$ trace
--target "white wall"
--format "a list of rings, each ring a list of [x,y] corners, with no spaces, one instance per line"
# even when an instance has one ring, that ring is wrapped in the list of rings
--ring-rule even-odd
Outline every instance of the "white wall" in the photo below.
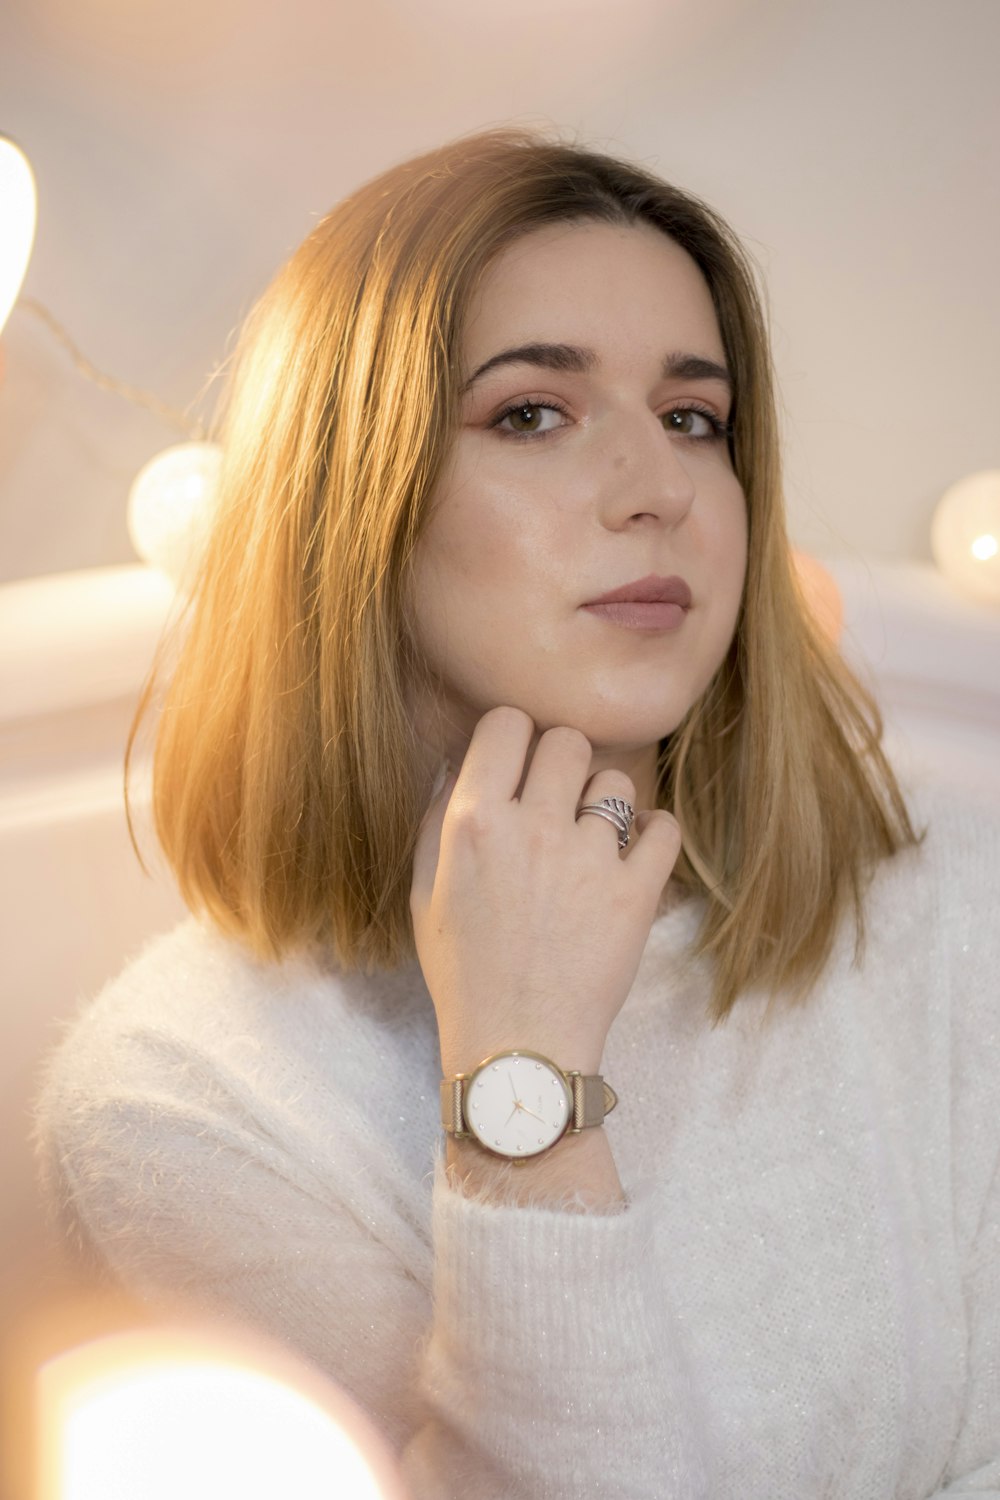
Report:
[[[777,358],[787,416],[790,507],[796,540],[819,553],[924,558],[935,497],[958,475],[1000,464],[999,257],[1000,237],[1000,4],[995,0],[557,0],[282,0],[6,0],[0,55],[0,126],[20,139],[34,159],[41,189],[41,227],[26,291],[51,307],[97,364],[182,406],[196,402],[243,312],[279,262],[337,196],[392,161],[466,130],[507,120],[546,121],[651,164],[720,207],[751,244],[770,281]],[[130,559],[123,505],[132,474],[173,435],[162,422],[84,383],[44,328],[21,310],[5,334],[6,379],[0,391],[0,580]]]

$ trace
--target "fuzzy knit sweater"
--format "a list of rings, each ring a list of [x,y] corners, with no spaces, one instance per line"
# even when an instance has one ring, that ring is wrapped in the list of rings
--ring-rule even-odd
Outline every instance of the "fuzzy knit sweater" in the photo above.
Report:
[[[76,1020],[51,1063],[38,1115],[46,1181],[70,1231],[131,1291],[151,1300],[179,1292],[278,1337],[323,1368],[371,1412],[395,1449],[416,1500],[919,1500],[1000,1494],[1000,837],[995,817],[924,791],[911,805],[928,832],[924,845],[881,864],[868,896],[868,950],[855,968],[853,923],[845,922],[824,977],[808,1001],[761,1027],[767,997],[750,991],[718,1028],[705,1019],[710,973],[687,952],[703,911],[697,900],[677,905],[655,922],[633,990],[610,1033],[602,1069],[621,1099],[606,1125],[628,1204],[607,1215],[488,1203],[450,1186],[443,1171],[435,1016],[418,969],[363,978],[300,959],[268,967],[193,918],[148,945]]]

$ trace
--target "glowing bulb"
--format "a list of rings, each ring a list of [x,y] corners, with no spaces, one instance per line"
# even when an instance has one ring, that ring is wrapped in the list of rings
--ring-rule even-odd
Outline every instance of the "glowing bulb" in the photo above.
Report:
[[[962,592],[1000,605],[1000,470],[980,472],[967,477],[950,487],[942,497],[934,513],[931,530],[931,549],[938,567]]]
[[[174,446],[159,453],[140,470],[130,489],[127,522],[130,537],[138,555],[171,577],[178,586],[188,584],[206,543],[214,514],[222,449],[208,442],[193,442]]]
[[[229,1495],[258,1500],[285,1493],[299,1500],[406,1500],[394,1458],[363,1412],[346,1396],[315,1373],[264,1350],[236,1351],[218,1340],[172,1329],[147,1329],[103,1336],[48,1361],[38,1372],[43,1500],[104,1500],[140,1496],[145,1500],[213,1500]]]
[[[37,218],[37,196],[33,173],[27,158],[18,146],[6,137],[0,136],[0,285],[0,330],[1,332],[18,297],[31,254]]]

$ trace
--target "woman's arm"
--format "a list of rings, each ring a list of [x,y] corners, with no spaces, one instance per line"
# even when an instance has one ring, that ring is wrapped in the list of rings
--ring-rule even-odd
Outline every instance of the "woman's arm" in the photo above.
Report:
[[[658,1278],[653,1255],[656,1211],[652,1194],[639,1193],[623,1213],[572,1213],[549,1207],[497,1205],[450,1190],[439,1165],[434,1191],[434,1325],[422,1368],[422,1387],[435,1418],[411,1443],[405,1461],[417,1494],[440,1500],[463,1492],[462,1476],[470,1476],[469,1493],[479,1500],[515,1496],[530,1500],[711,1500],[711,1422],[690,1373],[684,1330],[675,1316],[671,1289]]]
[[[597,1074],[609,1029],[630,990],[665,885],[681,848],[676,821],[664,812],[644,812],[637,823],[637,844],[621,859],[614,829],[601,819],[575,816],[591,772],[591,745],[574,729],[552,729],[542,735],[526,765],[536,726],[521,710],[503,707],[483,715],[474,732],[459,776],[450,778],[429,809],[416,846],[411,904],[417,950],[437,1017],[444,1077],[470,1072],[486,1057],[505,1049],[527,1049],[586,1075]],[[604,1131],[594,1127],[561,1140],[537,1159],[510,1165],[470,1141],[449,1140],[447,1160],[451,1180],[498,1202],[570,1204],[582,1212],[608,1212],[626,1201]],[[605,772],[601,791],[634,798],[634,788],[620,772]],[[600,800],[592,779],[586,800]]]
[[[124,1287],[155,1304],[192,1303],[270,1333],[315,1363],[367,1408],[397,1451],[416,1500],[514,1500],[576,1500],[668,1500],[709,1495],[703,1450],[705,1424],[694,1406],[681,1337],[672,1317],[669,1289],[655,1283],[648,1253],[654,1230],[653,1204],[640,1198],[624,1213],[573,1213],[485,1201],[453,1190],[440,1155],[433,1183],[433,1263],[429,1280],[410,1251],[406,1224],[392,1222],[380,1238],[371,1232],[365,1184],[354,1180],[365,1146],[348,1131],[329,1144],[339,1192],[255,1125],[220,1067],[211,1074],[202,1058],[163,1057],[132,1046],[121,1088],[96,1098],[94,1089],[54,1077],[42,1108],[42,1139],[52,1190],[62,1201],[66,1218]],[[121,1053],[111,1064],[121,1077],[127,1062]]]
[[[448,1180],[458,1189],[481,1200],[523,1205],[557,1203],[568,1211],[607,1213],[625,1207],[626,1200],[605,1130],[591,1127],[577,1135],[568,1134],[537,1159],[513,1164],[491,1159],[476,1143],[448,1138],[446,1153]]]
[[[435,1328],[425,1364],[426,1389],[439,1421],[416,1441],[409,1458],[420,1489],[436,1493],[420,1469],[446,1433],[451,1474],[478,1473],[483,1497],[509,1493],[516,1473],[524,1496],[600,1495],[630,1497],[707,1496],[706,1423],[697,1413],[668,1290],[650,1278],[653,1203],[627,1205],[608,1139],[599,1127],[563,1139],[535,1160],[506,1163],[469,1141],[449,1139],[435,1188]],[[471,1071],[484,1057],[508,1048],[527,1048],[586,1074],[598,1073],[608,1031],[631,987],[659,900],[680,849],[675,820],[659,812],[640,816],[638,845],[622,860],[602,820],[575,819],[581,796],[635,796],[629,784],[587,785],[592,747],[574,730],[543,734],[526,770],[535,725],[516,709],[501,708],[480,719],[459,774],[431,806],[418,841],[411,903],[418,953],[437,1016],[444,1077]]]

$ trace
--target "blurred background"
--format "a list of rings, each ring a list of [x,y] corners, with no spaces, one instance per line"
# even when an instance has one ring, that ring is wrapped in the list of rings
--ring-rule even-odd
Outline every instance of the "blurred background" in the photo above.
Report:
[[[990,0],[620,0],[363,0],[4,0],[0,29],[0,124],[32,157],[40,194],[38,238],[24,291],[54,312],[95,365],[195,415],[209,415],[234,329],[279,264],[339,196],[391,163],[463,132],[506,121],[543,125],[635,158],[710,201],[744,237],[770,288],[774,341],[785,414],[792,537],[817,554],[927,559],[930,515],[943,489],[965,473],[998,465],[1000,251],[1000,5]],[[88,384],[38,318],[16,310],[2,339],[7,373],[0,397],[0,581],[134,559],[125,528],[125,496],[138,467],[177,436],[162,420]]]
[[[944,491],[968,474],[1000,470],[1000,90],[1000,0],[572,0],[133,0],[0,0],[0,129],[26,149],[38,182],[39,228],[23,294],[45,308],[95,367],[184,413],[178,424],[85,378],[37,309],[16,306],[0,340],[0,1026],[0,1317],[59,1281],[33,1180],[28,1130],[39,1061],[68,1017],[148,939],[184,913],[145,824],[147,763],[139,762],[135,813],[152,877],[143,876],[128,840],[122,801],[122,748],[155,643],[176,596],[166,577],[136,559],[125,523],[130,485],[147,460],[210,420],[237,326],[279,265],[335,200],[388,165],[462,133],[505,122],[538,127],[638,160],[712,203],[742,236],[767,282],[785,435],[790,526],[796,546],[827,565],[816,581],[845,652],[880,700],[896,764],[1000,805],[1000,472],[951,539],[958,564],[991,579],[992,599],[974,598],[931,565],[931,519]]]

